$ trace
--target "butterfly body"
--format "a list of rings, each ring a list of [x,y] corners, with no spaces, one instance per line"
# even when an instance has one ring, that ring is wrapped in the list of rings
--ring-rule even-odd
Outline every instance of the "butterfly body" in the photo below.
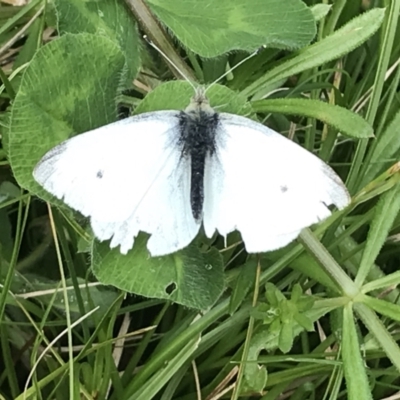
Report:
[[[204,196],[204,181],[205,163],[207,157],[213,157],[215,150],[215,138],[219,123],[219,116],[209,105],[207,98],[200,91],[192,100],[189,106],[179,114],[179,127],[180,135],[179,144],[181,147],[182,156],[189,159],[191,172],[190,195],[191,205],[193,216],[197,221],[201,220],[202,216]]]

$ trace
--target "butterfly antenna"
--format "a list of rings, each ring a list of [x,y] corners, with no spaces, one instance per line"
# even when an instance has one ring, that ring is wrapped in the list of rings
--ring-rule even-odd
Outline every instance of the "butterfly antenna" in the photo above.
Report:
[[[243,64],[256,55],[260,53],[260,51],[266,48],[266,46],[262,46],[253,52],[231,68],[230,68],[223,74],[214,81],[207,87],[205,91],[209,90],[209,89],[230,73],[241,65]]]
[[[174,62],[168,57],[166,53],[161,50],[151,39],[149,39],[147,35],[143,35],[143,39],[152,47],[157,51],[174,67],[176,71],[178,71],[181,76],[191,85],[195,92],[196,92],[197,88],[195,86],[192,82],[182,70],[178,68]]]

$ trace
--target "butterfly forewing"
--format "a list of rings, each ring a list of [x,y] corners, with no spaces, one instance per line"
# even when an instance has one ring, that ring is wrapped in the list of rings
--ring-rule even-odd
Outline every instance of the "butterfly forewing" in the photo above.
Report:
[[[283,247],[297,237],[303,227],[307,227],[329,216],[330,212],[327,206],[333,204],[341,208],[349,203],[349,194],[338,176],[325,164],[315,156],[267,127],[243,117],[227,114],[220,114],[220,126],[216,136],[216,153],[207,160],[205,175],[204,225],[207,236],[211,237],[216,230],[224,236],[236,229],[241,233],[246,249],[250,252],[264,252]]]
[[[182,158],[179,149],[176,145],[176,133],[179,113],[174,111],[159,111],[129,118],[94,130],[67,140],[48,152],[34,169],[34,177],[46,190],[86,216],[90,217],[94,233],[101,240],[112,239],[111,247],[121,245],[121,252],[125,253],[133,246],[134,238],[140,230],[151,234],[148,247],[152,255],[160,255],[173,252],[188,245],[197,233],[200,224],[193,219],[190,203],[190,165],[188,160]]]

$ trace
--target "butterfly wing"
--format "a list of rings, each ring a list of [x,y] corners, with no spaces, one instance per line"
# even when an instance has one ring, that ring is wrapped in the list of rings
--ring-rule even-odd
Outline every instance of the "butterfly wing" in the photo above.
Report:
[[[91,225],[96,237],[101,240],[111,239],[111,247],[121,246],[121,252],[125,254],[132,247],[139,230],[151,234],[147,247],[153,256],[171,253],[188,245],[198,232],[199,224],[193,219],[190,203],[190,162],[182,157],[177,146],[178,112],[172,111],[159,111],[131,117],[74,137],[65,141],[48,152],[36,166],[33,174],[36,181],[52,194],[91,219]]]
[[[220,123],[216,135],[216,152],[206,160],[204,196],[204,226],[207,236],[211,237],[217,229],[223,236],[235,230],[240,230],[247,252],[262,252],[274,250],[286,245],[296,238],[302,229],[329,216],[330,212],[327,206],[333,204],[342,209],[349,203],[349,195],[341,180],[331,168],[311,153],[267,127],[243,117],[229,114],[220,114]]]

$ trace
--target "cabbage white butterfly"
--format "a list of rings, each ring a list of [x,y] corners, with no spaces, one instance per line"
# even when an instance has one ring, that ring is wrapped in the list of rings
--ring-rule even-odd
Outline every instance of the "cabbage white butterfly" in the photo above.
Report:
[[[247,252],[264,252],[281,248],[295,239],[302,229],[330,216],[328,205],[334,204],[339,210],[349,204],[350,197],[343,183],[333,170],[318,158],[298,145],[263,125],[244,117],[226,113],[218,113],[211,107],[203,89],[198,89],[185,111],[162,111],[150,112],[131,117],[76,136],[63,142],[46,153],[33,170],[34,179],[49,192],[89,218],[95,236],[102,241],[111,239],[111,248],[119,246],[121,253],[126,254],[133,246],[135,238],[141,230],[151,235],[146,246],[153,257],[165,255],[184,248],[194,239],[202,224],[209,239],[217,231],[224,236],[235,230],[240,231]]]

